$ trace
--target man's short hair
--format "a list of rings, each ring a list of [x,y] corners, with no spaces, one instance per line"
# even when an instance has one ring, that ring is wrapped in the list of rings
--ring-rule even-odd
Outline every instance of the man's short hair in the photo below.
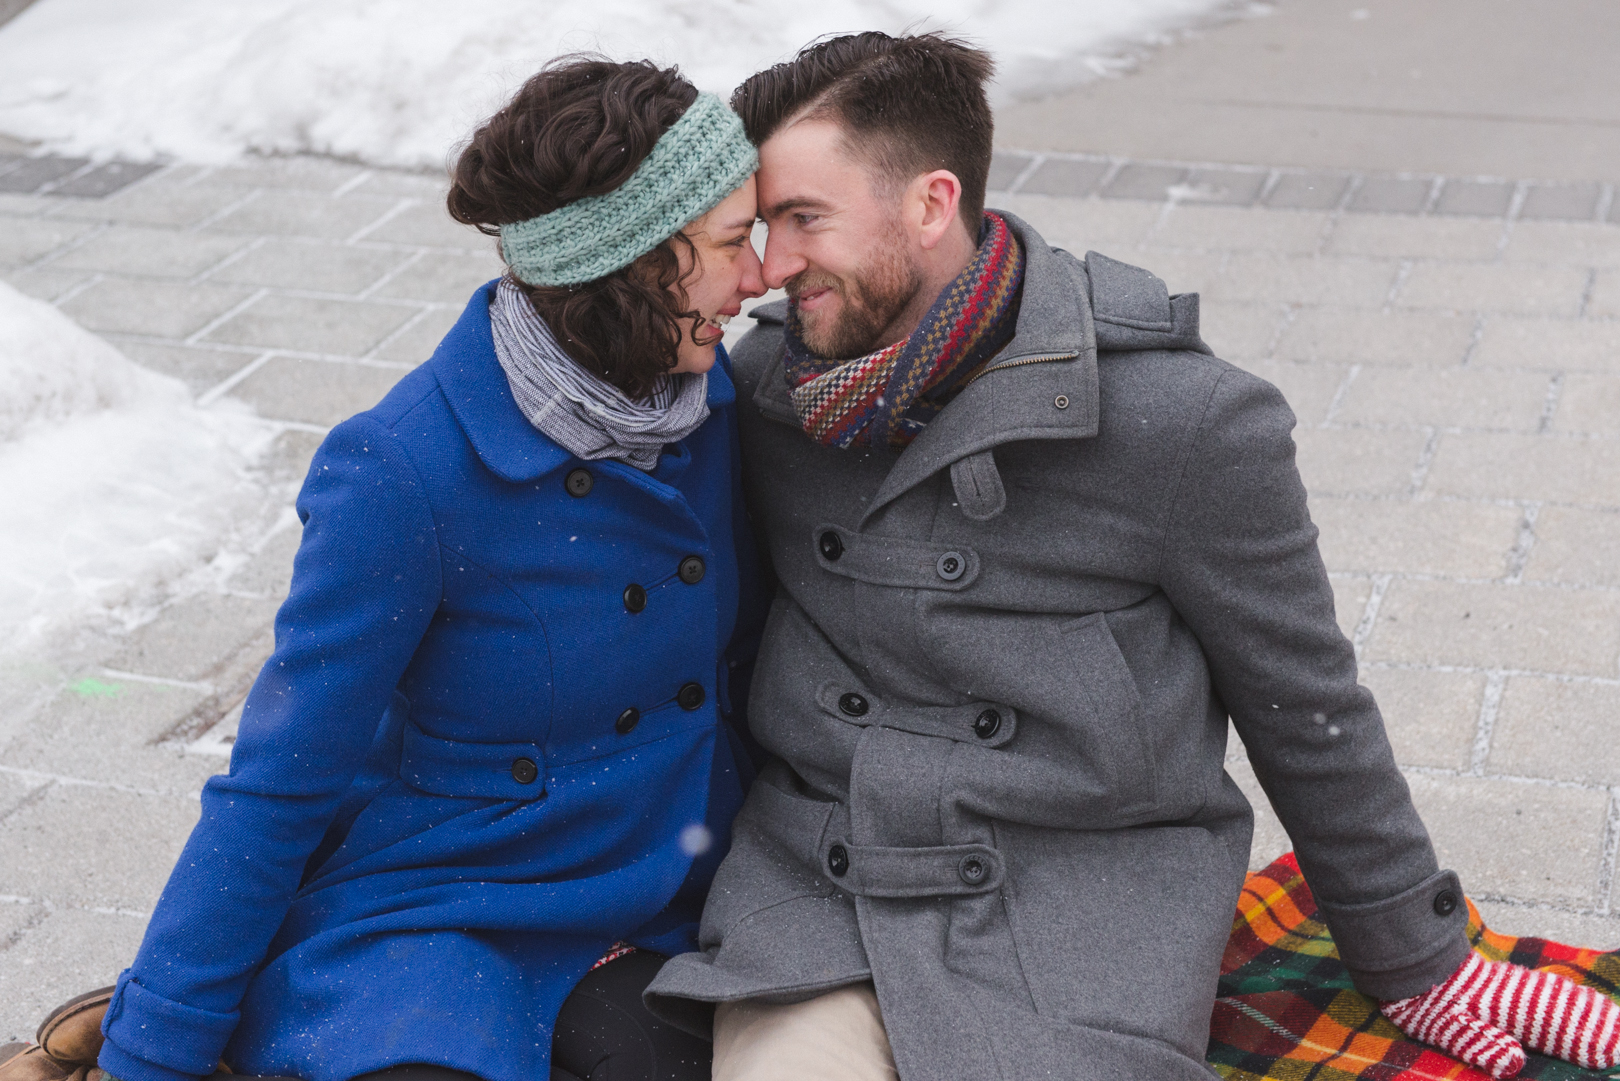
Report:
[[[731,102],[755,145],[762,144],[788,120],[800,116],[832,120],[844,128],[850,150],[897,189],[922,174],[941,168],[953,172],[963,185],[959,213],[971,236],[978,237],[992,152],[993,119],[984,88],[995,67],[989,54],[939,33],[894,37],[878,31],[836,37],[807,46],[792,59],[752,76],[734,91]]]

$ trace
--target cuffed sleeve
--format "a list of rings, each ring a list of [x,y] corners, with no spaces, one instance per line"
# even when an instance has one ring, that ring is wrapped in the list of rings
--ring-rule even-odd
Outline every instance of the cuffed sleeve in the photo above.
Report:
[[[1354,652],[1335,621],[1333,598],[1294,458],[1293,416],[1277,389],[1234,368],[1216,382],[1189,450],[1170,516],[1160,576],[1168,597],[1201,642],[1217,693],[1247,749],[1256,774],[1294,844],[1303,870],[1359,987],[1371,995],[1446,976],[1467,947],[1459,920],[1421,913],[1424,892],[1442,878],[1429,837],[1394,759],[1380,713],[1369,691],[1358,683]]]
[[[1400,894],[1367,904],[1343,905],[1319,900],[1319,909],[1330,928],[1341,957],[1360,991],[1381,1000],[1395,1000],[1421,994],[1450,977],[1467,957],[1470,949],[1466,936],[1467,908],[1457,874],[1442,870]]]
[[[246,701],[228,774],[212,777],[203,790],[201,815],[163,891],[134,964],[122,979],[107,1022],[102,1068],[128,1081],[172,1081],[181,1076],[210,1073],[235,1026],[240,1000],[287,912],[306,865],[373,742],[377,726],[439,603],[441,571],[433,518],[420,478],[390,429],[363,415],[335,428],[317,453],[297,504],[304,528],[290,594],[276,618],[276,646]]]

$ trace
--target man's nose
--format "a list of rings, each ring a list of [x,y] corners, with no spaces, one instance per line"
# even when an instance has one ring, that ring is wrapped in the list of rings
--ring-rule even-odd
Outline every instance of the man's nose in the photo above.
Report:
[[[788,280],[802,272],[808,265],[807,260],[791,248],[786,239],[773,230],[767,233],[764,258],[762,266],[764,284],[771,289],[781,289]]]

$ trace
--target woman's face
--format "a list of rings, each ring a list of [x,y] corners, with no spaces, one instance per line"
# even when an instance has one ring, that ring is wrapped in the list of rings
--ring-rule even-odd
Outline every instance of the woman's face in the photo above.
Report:
[[[715,349],[725,322],[740,313],[743,300],[765,294],[761,265],[750,239],[757,212],[754,177],[750,176],[746,182],[704,215],[690,223],[683,231],[694,247],[697,261],[683,285],[687,300],[686,307],[699,313],[698,318],[686,321],[673,372],[699,373],[709,371],[715,360]],[[681,254],[683,272],[688,270],[686,254]]]

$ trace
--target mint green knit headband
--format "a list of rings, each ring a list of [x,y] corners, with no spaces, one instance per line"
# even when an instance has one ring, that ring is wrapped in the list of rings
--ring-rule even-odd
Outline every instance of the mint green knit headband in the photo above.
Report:
[[[713,94],[703,93],[661,137],[628,181],[610,193],[582,198],[539,217],[500,226],[501,249],[506,262],[522,282],[537,286],[571,285],[596,280],[624,267],[708,211],[745,182],[758,166],[758,153],[746,136],[741,119]]]

